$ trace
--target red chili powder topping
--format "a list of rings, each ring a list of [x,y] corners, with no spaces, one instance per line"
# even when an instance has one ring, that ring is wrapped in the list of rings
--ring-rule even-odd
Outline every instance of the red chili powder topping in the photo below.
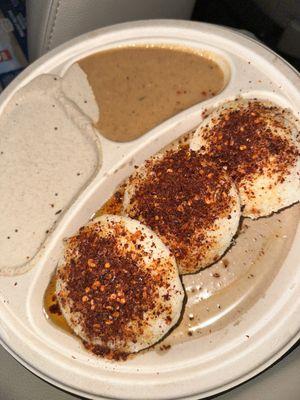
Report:
[[[213,126],[207,126],[202,130],[202,135],[207,144],[201,149],[206,151],[216,163],[226,168],[228,172],[238,185],[244,179],[250,181],[255,175],[265,174],[269,177],[276,177],[278,182],[283,181],[291,166],[295,164],[299,155],[299,151],[296,146],[292,144],[291,137],[291,129],[286,124],[285,118],[286,110],[276,106],[268,106],[258,101],[249,101],[246,105],[242,105],[237,109],[236,107],[227,109],[221,112],[216,118],[212,120]],[[285,131],[287,135],[278,135],[279,130]]]
[[[131,178],[133,182],[137,183],[136,189],[130,200],[130,204],[127,211],[130,217],[139,219],[160,235],[162,239],[181,263],[179,267],[181,272],[193,272],[195,265],[213,243],[206,235],[206,229],[214,229],[214,224],[218,218],[225,217],[230,218],[230,213],[235,200],[229,193],[232,186],[232,181],[224,170],[219,168],[205,156],[189,150],[188,146],[183,146],[178,150],[168,150],[160,160],[149,159],[146,163],[146,173],[142,172]]]
[[[168,290],[169,284],[165,274],[158,274],[154,278],[152,271],[174,267],[165,260],[155,260],[146,268],[143,258],[144,253],[138,240],[143,240],[142,232],[138,231],[134,234],[130,234],[118,224],[114,225],[118,236],[126,239],[122,249],[114,235],[102,236],[100,222],[93,225],[81,228],[78,234],[69,239],[65,255],[66,266],[58,271],[58,278],[66,283],[66,295],[61,294],[63,305],[67,298],[72,313],[80,313],[79,323],[92,343],[93,339],[101,339],[102,346],[94,346],[90,343],[85,343],[86,347],[101,355],[110,358],[123,359],[126,352],[120,352],[111,350],[117,342],[122,342],[123,346],[129,341],[135,343],[138,337],[147,333],[149,319],[155,318],[165,312],[170,312],[170,304],[157,302],[159,287],[164,287]]]

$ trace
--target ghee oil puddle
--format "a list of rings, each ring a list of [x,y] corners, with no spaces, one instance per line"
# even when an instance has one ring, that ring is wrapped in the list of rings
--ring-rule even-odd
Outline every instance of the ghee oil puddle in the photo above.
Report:
[[[61,313],[58,305],[55,293],[56,281],[56,277],[57,276],[53,275],[47,288],[44,297],[44,312],[48,320],[52,323],[57,327],[66,332],[72,334],[72,330],[68,325],[65,319]]]

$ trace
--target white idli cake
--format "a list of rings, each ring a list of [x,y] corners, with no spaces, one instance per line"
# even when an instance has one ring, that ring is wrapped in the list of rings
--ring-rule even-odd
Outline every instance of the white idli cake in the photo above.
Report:
[[[184,145],[178,149],[174,148],[163,152],[147,160],[128,180],[124,197],[123,212],[127,215],[140,221],[155,231],[175,256],[181,274],[194,273],[218,260],[230,245],[238,227],[240,216],[240,202],[234,183],[226,172],[206,157],[189,150],[188,146]]]
[[[174,257],[154,232],[139,222],[126,217],[103,215],[82,228],[73,236],[66,241],[64,256],[58,267],[56,293],[60,307],[66,320],[75,333],[83,339],[85,346],[96,354],[115,359],[125,358],[130,353],[135,353],[156,343],[178,322],[183,305],[184,293]]]
[[[243,215],[252,218],[267,216],[300,200],[300,150],[299,123],[290,111],[268,101],[241,98],[223,104],[214,110],[201,124],[195,133],[191,143],[191,148],[209,156],[214,161],[226,170],[236,184],[240,195]]]

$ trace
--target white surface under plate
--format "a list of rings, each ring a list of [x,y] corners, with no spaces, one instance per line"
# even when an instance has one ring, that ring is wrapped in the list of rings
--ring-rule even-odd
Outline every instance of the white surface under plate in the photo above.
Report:
[[[292,109],[296,114],[300,110],[299,78],[296,72],[275,54],[251,39],[227,29],[206,24],[178,21],[149,21],[124,24],[96,31],[82,36],[51,52],[30,66],[5,90],[0,99],[0,111],[15,92],[35,77],[43,73],[54,73],[62,75],[74,61],[98,50],[131,43],[166,43],[182,45],[212,52],[227,61],[231,72],[228,85],[219,95],[172,118],[139,139],[126,143],[115,143],[101,137],[103,153],[103,164],[98,174],[67,211],[51,234],[44,250],[35,267],[24,275],[0,278],[0,330],[1,342],[10,353],[29,369],[46,380],[69,391],[95,399],[117,398],[122,399],[197,399],[220,392],[246,380],[263,370],[288,350],[300,338],[300,255],[298,249],[300,241],[300,229],[298,228],[286,258],[271,284],[263,295],[240,319],[239,324],[229,324],[221,330],[175,346],[161,355],[154,351],[148,351],[126,362],[116,363],[94,357],[84,350],[78,341],[49,323],[43,315],[43,296],[61,250],[62,238],[69,235],[86,222],[105,200],[109,198],[118,184],[133,171],[133,164],[138,164],[177,137],[200,123],[203,109],[240,94],[267,98]]]

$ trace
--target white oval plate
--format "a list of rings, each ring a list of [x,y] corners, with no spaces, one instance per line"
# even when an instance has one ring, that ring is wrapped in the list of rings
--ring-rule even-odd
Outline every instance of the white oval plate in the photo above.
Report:
[[[49,238],[46,248],[34,268],[20,277],[0,277],[0,333],[2,345],[25,366],[40,377],[68,391],[95,399],[197,399],[218,393],[239,384],[262,371],[287,351],[300,337],[300,256],[297,246],[300,241],[300,229],[298,228],[288,255],[279,271],[266,292],[243,317],[238,325],[230,325],[212,334],[173,347],[162,356],[151,350],[126,362],[115,363],[94,357],[82,349],[78,341],[48,323],[43,314],[43,296],[61,249],[61,240],[87,221],[93,213],[111,195],[118,184],[131,173],[134,164],[138,164],[177,137],[200,123],[205,108],[241,94],[271,99],[298,112],[300,108],[300,80],[296,72],[278,56],[256,41],[228,29],[207,24],[171,20],[128,23],[95,31],[82,36],[56,49],[29,66],[0,96],[0,112],[14,93],[41,73],[55,73],[62,75],[74,61],[98,50],[131,43],[168,43],[188,46],[213,52],[227,61],[232,74],[227,87],[219,95],[172,118],[142,137],[130,143],[114,143],[102,137],[103,165],[98,175],[71,206]]]

